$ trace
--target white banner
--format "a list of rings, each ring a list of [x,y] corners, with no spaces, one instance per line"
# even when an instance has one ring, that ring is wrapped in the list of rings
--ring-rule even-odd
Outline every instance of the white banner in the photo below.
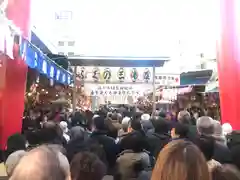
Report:
[[[106,83],[104,82],[113,83],[120,83],[118,82],[126,83],[130,83],[134,82],[139,83],[151,83],[153,79],[152,67],[146,68],[148,67],[112,67],[77,67],[77,76],[82,79],[86,82],[88,83],[93,82]]]
[[[85,83],[91,83],[93,82],[102,83],[119,84],[120,82],[123,83],[130,84],[128,83],[143,84],[151,84],[153,81],[153,71],[152,67],[77,67],[77,75],[80,79],[84,80]],[[180,84],[180,74],[166,73],[162,73],[161,74],[162,70],[161,68],[156,68],[155,82],[157,85],[164,86],[179,86]]]
[[[152,85],[145,84],[147,85],[133,84],[85,84],[84,86],[84,90],[87,95],[90,96],[142,96],[144,93],[144,91],[152,87],[150,86]]]

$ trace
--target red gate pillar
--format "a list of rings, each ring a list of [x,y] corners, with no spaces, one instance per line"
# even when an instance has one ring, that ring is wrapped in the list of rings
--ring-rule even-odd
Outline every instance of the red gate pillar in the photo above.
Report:
[[[220,38],[218,44],[218,64],[219,86],[220,99],[221,111],[221,118],[223,124],[227,122],[231,124],[234,130],[240,130],[240,28],[239,30],[240,24],[240,5],[239,0],[220,0],[221,14]]]
[[[27,65],[20,58],[12,60],[0,53],[0,59],[2,63],[0,70],[0,142],[1,148],[4,148],[6,143],[7,138],[14,133],[21,132],[22,120],[24,108],[24,98],[26,82]],[[8,0],[8,4],[6,10],[6,15],[8,19],[12,20],[15,25],[19,27],[25,37],[29,37],[30,25],[29,27],[30,19],[30,0]]]

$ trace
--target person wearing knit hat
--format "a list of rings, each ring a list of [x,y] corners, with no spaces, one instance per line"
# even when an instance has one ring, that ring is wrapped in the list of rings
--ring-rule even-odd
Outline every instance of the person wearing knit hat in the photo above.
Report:
[[[151,118],[149,114],[142,114],[141,119],[141,124],[143,129],[145,133],[152,132],[153,132],[154,128],[153,124],[152,123],[150,118]]]
[[[118,138],[117,142],[127,135],[128,133],[129,124],[131,119],[128,117],[124,117],[121,123],[122,127],[118,132]]]
[[[124,117],[121,123],[122,125],[122,129],[125,131],[123,132],[127,132],[130,120],[132,120],[128,117]]]
[[[222,129],[223,133],[225,136],[232,133],[233,130],[231,125],[229,123],[225,123],[222,125]]]
[[[63,137],[66,139],[67,143],[70,139],[69,134],[68,136],[69,128],[68,130],[68,125],[65,121],[61,121],[59,125],[61,129],[63,132]]]
[[[219,126],[211,117],[205,116],[201,116],[203,117],[198,118],[197,123],[197,129],[200,135],[201,136],[210,137],[214,137],[214,133],[218,135],[221,130],[213,126]],[[232,159],[231,158],[231,153],[227,146],[225,144],[215,141],[214,146],[214,152],[213,159],[214,159],[222,164],[229,163],[231,163]]]

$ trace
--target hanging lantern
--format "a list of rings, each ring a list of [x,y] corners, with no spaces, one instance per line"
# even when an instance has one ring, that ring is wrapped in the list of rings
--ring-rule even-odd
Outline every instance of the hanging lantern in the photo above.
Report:
[[[49,80],[50,86],[53,86],[54,84],[54,80],[52,79]]]
[[[131,78],[133,82],[136,82],[138,78],[139,75],[137,69],[135,68],[133,68],[131,72]]]
[[[38,75],[36,78],[36,83],[39,83],[40,81],[40,77]]]

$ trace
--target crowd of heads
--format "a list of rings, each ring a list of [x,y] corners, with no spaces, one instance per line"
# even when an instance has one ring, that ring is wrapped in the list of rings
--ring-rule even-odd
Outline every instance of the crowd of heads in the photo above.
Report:
[[[77,112],[71,114],[64,111],[52,117],[45,115],[38,115],[38,117],[26,116],[23,121],[23,127],[22,134],[14,134],[8,138],[6,149],[4,153],[4,161],[7,175],[10,180],[24,180],[28,179],[45,180],[128,180],[132,179],[147,180],[194,180],[240,180],[240,133],[237,131],[233,131],[230,124],[221,125],[221,123],[207,116],[196,117],[192,115],[186,109],[177,113],[158,111],[152,115],[148,113],[126,108],[116,109],[109,109],[105,108],[95,112],[87,111]]]

